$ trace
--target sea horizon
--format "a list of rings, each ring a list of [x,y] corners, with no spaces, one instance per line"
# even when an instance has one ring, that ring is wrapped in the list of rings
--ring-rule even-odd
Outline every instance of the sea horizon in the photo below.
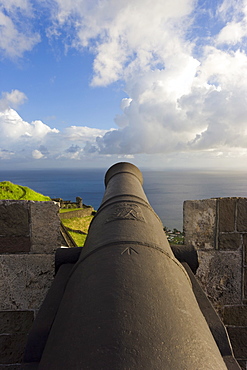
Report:
[[[171,229],[175,228],[182,231],[183,229],[183,201],[188,200],[205,199],[223,197],[247,197],[247,171],[239,170],[223,170],[219,171],[211,170],[200,170],[170,169],[162,170],[158,169],[152,170],[143,169],[142,172],[144,181],[143,188],[151,205],[162,221],[163,225]],[[56,169],[46,169],[8,170],[0,170],[0,182],[5,181],[10,181],[16,184],[28,187],[42,194],[55,198],[74,201],[78,195],[82,198],[84,204],[91,205],[96,211],[99,207],[105,190],[104,183],[105,169],[85,169],[71,168],[63,169],[60,168]]]

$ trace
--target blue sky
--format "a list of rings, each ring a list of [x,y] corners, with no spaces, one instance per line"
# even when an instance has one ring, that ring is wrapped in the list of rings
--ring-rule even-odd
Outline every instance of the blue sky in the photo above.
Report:
[[[0,3],[0,169],[70,167],[107,167],[117,161],[130,161],[141,167],[156,168],[188,168],[245,169],[247,157],[247,0],[209,0],[205,1],[183,0],[141,0],[73,0],[5,0]]]

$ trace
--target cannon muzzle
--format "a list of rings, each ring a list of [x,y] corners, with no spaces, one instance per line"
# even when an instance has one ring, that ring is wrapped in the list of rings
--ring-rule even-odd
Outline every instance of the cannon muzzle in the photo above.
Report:
[[[191,280],[182,264],[176,259],[169,245],[160,220],[148,202],[142,187],[142,175],[138,168],[129,163],[118,163],[108,170],[105,177],[106,190],[100,207],[91,224],[86,242],[76,263],[67,272],[63,272],[63,264],[59,269],[54,281],[60,291],[50,324],[50,328],[39,359],[33,357],[33,362],[38,362],[41,370],[105,369],[110,370],[144,369],[149,370],[216,370],[227,369],[222,357],[192,290]],[[29,345],[26,352],[26,359],[31,350]],[[59,276],[63,283],[59,283]]]

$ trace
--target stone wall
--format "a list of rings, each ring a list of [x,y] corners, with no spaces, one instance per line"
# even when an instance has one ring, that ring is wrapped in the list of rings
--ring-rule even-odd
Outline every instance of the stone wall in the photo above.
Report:
[[[76,197],[76,202],[75,202],[68,200],[69,201],[64,200],[61,198],[52,198],[52,201],[58,202],[60,206],[60,208],[64,209],[83,208],[83,206],[85,206],[81,197]]]
[[[60,213],[60,219],[66,219],[78,217],[82,217],[91,216],[94,211],[94,209],[90,206],[85,206],[84,208],[73,211],[63,212],[65,213]]]
[[[54,251],[61,246],[60,224],[59,213],[59,206],[53,202],[14,201],[10,200],[0,200],[0,333],[0,369],[19,369],[26,341],[27,334],[29,331],[36,313],[44,299],[45,296],[52,283],[54,271]]]
[[[194,246],[198,250],[200,264],[197,275],[205,292],[219,313],[228,331],[232,344],[235,356],[243,369],[247,369],[247,198],[220,198],[216,199],[212,199],[189,201],[184,201],[184,213],[183,217],[185,238],[185,244]]]
[[[1,355],[0,369],[19,369],[27,336],[37,311],[52,283],[54,270],[54,251],[61,246],[59,206],[53,202],[11,201],[1,200],[0,205],[0,350]],[[185,243],[194,245],[198,251],[200,262],[200,266],[197,273],[204,290],[220,314],[229,332],[235,355],[244,370],[246,369],[247,357],[247,198],[224,198],[193,201],[185,201],[184,206],[184,221]]]

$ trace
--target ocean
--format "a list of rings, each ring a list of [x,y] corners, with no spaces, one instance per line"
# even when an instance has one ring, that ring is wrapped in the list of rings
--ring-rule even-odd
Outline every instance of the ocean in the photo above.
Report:
[[[148,198],[151,205],[162,221],[165,226],[171,229],[176,228],[182,231],[183,227],[183,202],[187,200],[206,199],[218,197],[247,197],[247,172],[233,171],[193,171],[177,170],[151,171],[143,170],[144,186],[144,190]],[[16,184],[27,186],[36,191],[52,198],[60,198],[73,201],[79,195],[83,200],[84,204],[91,205],[97,210],[104,194],[104,177],[105,171],[101,169],[97,170],[79,169],[49,169],[47,170],[32,170],[0,171],[0,181],[10,181]]]

